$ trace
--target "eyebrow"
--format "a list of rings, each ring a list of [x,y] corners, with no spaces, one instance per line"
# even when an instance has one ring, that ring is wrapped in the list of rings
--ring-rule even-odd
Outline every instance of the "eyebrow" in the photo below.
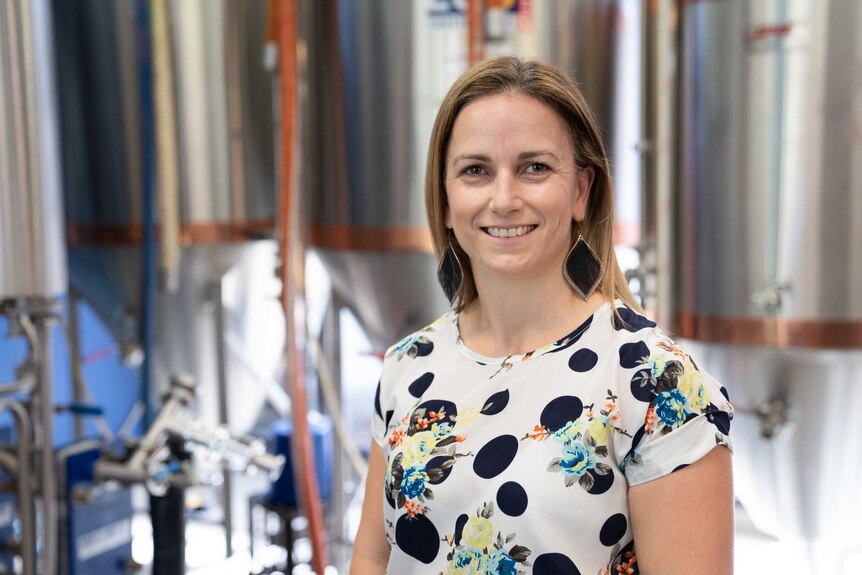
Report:
[[[530,159],[541,156],[546,155],[550,156],[559,162],[559,157],[554,153],[550,151],[546,150],[540,150],[538,151],[529,151],[523,152],[518,156],[519,160],[523,160]]]
[[[491,160],[489,156],[481,154],[462,154],[457,156],[452,160],[452,164],[457,164],[459,161],[468,160],[486,162],[490,162]]]
[[[553,152],[546,150],[539,150],[537,151],[526,151],[519,154],[518,159],[523,160],[530,159],[541,156],[546,155],[550,156],[559,162],[559,157]],[[462,154],[457,156],[452,160],[452,164],[456,164],[460,161],[466,160],[486,162],[490,162],[492,160],[489,156],[482,154]]]

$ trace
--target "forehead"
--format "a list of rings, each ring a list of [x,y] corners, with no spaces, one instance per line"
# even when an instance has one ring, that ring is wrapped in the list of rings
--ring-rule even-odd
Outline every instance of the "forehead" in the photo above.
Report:
[[[453,126],[447,156],[451,156],[453,152],[467,152],[474,151],[466,148],[493,146],[497,148],[520,147],[526,146],[532,149],[550,147],[560,150],[571,147],[570,131],[561,115],[549,105],[537,99],[521,94],[496,94],[477,99],[464,107],[457,116]]]

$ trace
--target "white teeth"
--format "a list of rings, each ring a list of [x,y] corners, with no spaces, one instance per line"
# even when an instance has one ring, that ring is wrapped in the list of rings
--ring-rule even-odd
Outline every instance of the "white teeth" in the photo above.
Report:
[[[487,232],[494,237],[516,237],[524,235],[534,229],[534,224],[529,226],[525,226],[514,228],[502,228],[490,227],[486,228]]]

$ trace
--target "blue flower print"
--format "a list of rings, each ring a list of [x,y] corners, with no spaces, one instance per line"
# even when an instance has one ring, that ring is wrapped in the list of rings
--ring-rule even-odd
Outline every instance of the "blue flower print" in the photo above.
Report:
[[[559,465],[564,475],[579,477],[589,470],[595,467],[596,463],[595,456],[591,450],[579,442],[575,442],[566,446],[560,459]]]
[[[454,533],[443,538],[453,548],[446,556],[447,562],[445,572],[440,572],[439,575],[526,575],[526,572],[518,567],[532,567],[528,559],[532,551],[525,546],[512,543],[516,536],[515,532],[504,535],[495,528],[491,520],[494,513],[494,502],[485,502],[467,521],[461,528],[461,537],[456,545]]]
[[[692,413],[688,405],[688,401],[684,394],[677,388],[663,391],[656,396],[655,403],[655,412],[664,424],[672,428],[677,427],[685,421],[687,415]]]
[[[486,560],[487,568],[485,572],[494,575],[517,575],[517,568],[515,559],[502,549],[497,549],[489,554]]]
[[[401,484],[401,492],[406,498],[410,499],[415,498],[424,493],[426,484],[429,478],[423,467],[422,468],[410,467],[404,470],[404,475]]]
[[[483,575],[487,573],[483,553],[475,548],[465,546],[456,548],[448,565],[447,573],[455,575]]]

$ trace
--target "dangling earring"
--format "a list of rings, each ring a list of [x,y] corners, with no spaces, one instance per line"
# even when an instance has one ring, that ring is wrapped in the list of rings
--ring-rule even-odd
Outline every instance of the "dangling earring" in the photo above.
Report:
[[[574,290],[586,301],[599,285],[604,274],[604,268],[600,259],[595,252],[579,232],[578,238],[566,258],[563,268],[563,275]]]
[[[463,268],[453,246],[452,241],[453,236],[450,229],[448,246],[438,266],[437,277],[439,282],[450,305],[454,303],[456,297],[462,288],[464,279]]]

